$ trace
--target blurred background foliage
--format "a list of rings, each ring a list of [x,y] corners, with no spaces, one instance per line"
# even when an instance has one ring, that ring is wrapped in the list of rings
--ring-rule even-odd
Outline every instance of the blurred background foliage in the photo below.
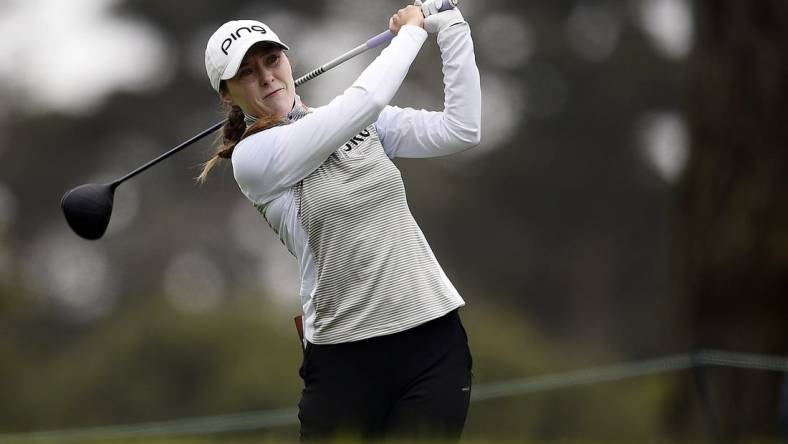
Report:
[[[461,8],[472,27],[483,90],[483,143],[473,150],[446,158],[396,161],[405,179],[411,209],[445,270],[469,304],[462,312],[474,353],[477,384],[712,347],[787,354],[785,205],[788,11],[781,0],[763,2],[656,0],[465,1]],[[78,184],[113,180],[223,117],[203,70],[203,46],[214,29],[229,18],[257,18],[271,25],[288,45],[296,76],[378,33],[401,3],[394,1],[180,2],[139,0],[21,1],[0,2],[0,27],[7,36],[0,45],[0,396],[0,433],[164,420],[294,406],[300,395],[300,354],[291,319],[299,310],[296,264],[237,189],[229,166],[213,174],[206,186],[194,186],[199,164],[211,155],[210,141],[202,142],[118,188],[112,222],[102,241],[84,242],[68,230],[57,203],[64,192]],[[622,441],[706,439],[707,430],[690,377],[679,373],[472,404],[466,435],[469,440]],[[776,436],[782,374],[728,372],[713,380],[724,432],[731,440]],[[440,110],[442,97],[439,50],[430,37],[393,103]],[[307,105],[320,106],[342,91],[375,55],[366,53],[298,90]],[[294,439],[295,427],[255,431],[252,438]]]

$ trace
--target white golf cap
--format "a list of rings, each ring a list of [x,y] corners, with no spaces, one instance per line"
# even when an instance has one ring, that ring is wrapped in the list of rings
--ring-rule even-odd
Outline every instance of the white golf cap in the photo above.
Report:
[[[262,22],[251,20],[234,20],[223,24],[210,38],[207,44],[205,56],[206,70],[213,88],[218,92],[221,80],[226,80],[234,77],[246,53],[253,44],[260,42],[273,42],[285,49],[289,49],[269,27]]]

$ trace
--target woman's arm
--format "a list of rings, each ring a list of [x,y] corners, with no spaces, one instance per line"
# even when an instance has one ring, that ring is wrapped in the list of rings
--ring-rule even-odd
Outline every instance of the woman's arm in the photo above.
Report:
[[[364,71],[352,86],[325,106],[317,108],[310,114],[291,124],[272,128],[248,137],[239,143],[233,153],[232,160],[235,178],[244,194],[257,204],[264,204],[314,171],[339,147],[359,131],[375,121],[381,111],[394,96],[427,36],[422,27],[404,24],[390,44]]]
[[[452,154],[475,146],[479,143],[481,134],[481,95],[479,73],[476,66],[473,45],[467,23],[460,23],[440,31],[437,37],[443,63],[444,91],[444,111],[438,112],[389,106],[385,107],[375,124],[386,152],[390,158],[399,157],[424,158]]]

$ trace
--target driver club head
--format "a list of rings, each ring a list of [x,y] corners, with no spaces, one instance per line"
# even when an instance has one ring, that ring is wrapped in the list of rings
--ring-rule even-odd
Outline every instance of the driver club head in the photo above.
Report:
[[[61,207],[69,225],[74,232],[85,239],[92,240],[98,239],[103,236],[108,226],[112,211],[114,196],[116,184],[85,184],[68,191],[61,200]]]

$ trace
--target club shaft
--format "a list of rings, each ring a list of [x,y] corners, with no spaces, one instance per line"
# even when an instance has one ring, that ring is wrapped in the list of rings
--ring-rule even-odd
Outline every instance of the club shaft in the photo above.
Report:
[[[312,79],[337,66],[357,56],[370,49],[374,48],[390,41],[394,36],[394,34],[387,30],[371,38],[364,43],[330,61],[301,77],[295,80],[295,86],[299,86],[307,81]]]
[[[210,127],[205,129],[196,135],[156,158],[139,167],[122,177],[114,181],[111,185],[114,187],[144,171],[154,165],[171,156],[179,151],[200,140],[223,126],[226,121],[226,119],[216,123]]]

